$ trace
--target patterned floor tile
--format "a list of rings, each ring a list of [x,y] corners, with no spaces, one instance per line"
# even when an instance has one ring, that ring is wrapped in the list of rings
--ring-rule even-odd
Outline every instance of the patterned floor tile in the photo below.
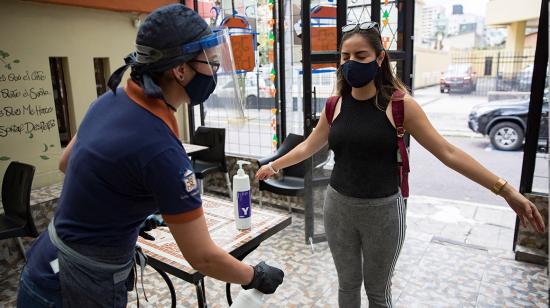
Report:
[[[545,267],[539,265],[505,259],[494,257],[488,259],[488,267],[483,278],[483,283],[496,284],[502,286],[515,287],[520,286],[527,291],[531,292],[541,288],[548,287],[548,277],[545,273]]]
[[[476,307],[484,308],[487,307],[495,308],[506,307],[548,307],[548,303],[547,290],[540,290],[532,292],[528,292],[523,288],[507,287],[489,283],[482,283],[480,290],[480,294],[477,301]]]
[[[415,228],[415,224],[409,224],[406,239],[399,259],[397,263],[392,286],[393,300],[397,307],[415,308],[474,307],[545,307],[548,300],[548,278],[544,267],[514,261],[513,252],[497,250],[483,250],[432,241],[434,235]],[[286,274],[284,283],[275,294],[264,297],[266,301],[265,307],[337,307],[338,283],[332,258],[327,243],[316,244],[312,252],[310,245],[304,242],[304,222],[303,215],[293,214],[293,224],[264,243],[254,252],[244,260],[252,265],[262,260],[277,262],[282,266]],[[170,299],[168,290],[164,282],[156,272],[148,267],[145,272],[143,282],[149,302],[146,303],[140,283],[138,287],[141,307],[170,307]],[[9,269],[4,268],[0,273],[0,307],[15,307],[15,301],[19,272],[17,268]],[[227,307],[224,283],[206,278],[208,307]],[[178,307],[196,307],[197,303],[195,287],[172,276],[178,296]],[[137,307],[135,291],[129,294],[129,307]],[[234,298],[241,289],[240,286],[232,285],[231,292]],[[362,307],[368,307],[366,296],[362,288]]]

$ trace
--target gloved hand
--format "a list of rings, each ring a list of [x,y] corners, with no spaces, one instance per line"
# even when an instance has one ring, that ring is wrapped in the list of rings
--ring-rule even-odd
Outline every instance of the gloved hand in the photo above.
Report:
[[[147,217],[140,227],[139,236],[143,237],[145,239],[153,241],[156,239],[145,231],[150,231],[154,229],[159,226],[166,226],[166,225],[162,218],[154,214]]]
[[[253,288],[265,294],[270,294],[274,293],[277,288],[283,281],[284,276],[284,272],[278,268],[267,265],[266,263],[262,261],[254,267],[254,276],[250,284],[241,286],[246,290]]]

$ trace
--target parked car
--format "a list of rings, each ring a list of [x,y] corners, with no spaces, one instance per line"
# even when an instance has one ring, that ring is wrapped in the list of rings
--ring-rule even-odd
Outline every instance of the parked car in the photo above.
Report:
[[[474,71],[471,64],[451,64],[440,78],[440,91],[441,93],[454,91],[463,91],[471,93],[476,90],[477,80],[477,75]]]
[[[529,100],[510,100],[494,101],[477,105],[473,107],[469,116],[468,126],[473,131],[490,137],[490,142],[496,149],[508,151],[520,149],[523,145],[525,132],[527,125],[527,118],[529,106]],[[545,90],[539,136],[539,150],[546,152],[548,151],[548,90]]]
[[[532,64],[527,66],[521,70],[517,77],[518,91],[530,91],[531,89],[532,78],[533,76],[533,72],[534,64],[533,66]]]

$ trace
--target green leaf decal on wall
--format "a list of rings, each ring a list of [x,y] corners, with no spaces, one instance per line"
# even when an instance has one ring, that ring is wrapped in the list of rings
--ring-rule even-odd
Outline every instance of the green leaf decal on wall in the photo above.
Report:
[[[20,59],[9,60],[7,59],[10,55],[10,54],[2,50],[0,50],[0,62],[3,64],[6,69],[11,70],[12,68],[12,64],[17,64],[21,62]]]

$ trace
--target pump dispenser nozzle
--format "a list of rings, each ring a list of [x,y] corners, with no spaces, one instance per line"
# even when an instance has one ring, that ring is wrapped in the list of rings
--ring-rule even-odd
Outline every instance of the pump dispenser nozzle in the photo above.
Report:
[[[243,170],[243,165],[247,165],[251,164],[251,163],[247,161],[239,160],[240,161],[237,161],[238,166],[239,164],[239,168],[237,172],[238,175],[245,175],[244,168]]]

